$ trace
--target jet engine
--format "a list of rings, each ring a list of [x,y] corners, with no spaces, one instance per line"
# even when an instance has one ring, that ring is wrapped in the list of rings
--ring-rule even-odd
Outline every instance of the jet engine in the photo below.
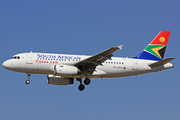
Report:
[[[74,82],[74,78],[68,78],[64,77],[66,78],[59,76],[49,75],[48,74],[47,79],[48,84],[55,85],[64,85],[73,84]]]
[[[50,70],[53,71],[54,71],[54,75],[79,75],[80,73],[80,71],[77,67],[68,65],[55,65],[51,67]]]

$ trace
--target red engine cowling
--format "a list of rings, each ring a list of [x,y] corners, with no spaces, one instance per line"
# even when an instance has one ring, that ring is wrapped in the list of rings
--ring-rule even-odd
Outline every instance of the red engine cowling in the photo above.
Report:
[[[56,66],[52,66],[54,67],[50,69],[54,71],[54,75],[79,75],[80,73],[80,71],[77,67],[68,65],[54,65]]]
[[[64,78],[60,76],[49,75],[48,74],[47,79],[48,84],[57,85],[67,85],[75,83],[74,82],[74,78]]]

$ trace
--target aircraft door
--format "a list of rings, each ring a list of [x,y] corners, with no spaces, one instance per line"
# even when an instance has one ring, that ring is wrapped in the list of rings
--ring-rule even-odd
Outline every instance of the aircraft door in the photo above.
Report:
[[[32,64],[32,50],[31,52],[26,54],[26,64]]]
[[[138,70],[138,60],[132,60],[132,70]]]

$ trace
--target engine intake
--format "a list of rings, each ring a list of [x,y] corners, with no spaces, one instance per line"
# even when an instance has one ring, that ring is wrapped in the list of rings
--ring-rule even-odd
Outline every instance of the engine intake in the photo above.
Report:
[[[47,83],[53,85],[67,85],[75,83],[74,82],[74,78],[65,78],[60,76],[48,75],[47,78]]]

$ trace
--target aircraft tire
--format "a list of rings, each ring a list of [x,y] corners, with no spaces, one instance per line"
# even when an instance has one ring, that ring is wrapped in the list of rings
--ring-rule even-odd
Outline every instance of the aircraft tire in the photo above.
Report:
[[[28,80],[26,80],[25,83],[28,84],[31,82]]]
[[[85,89],[85,86],[82,84],[80,84],[78,88],[81,92],[82,91]]]
[[[85,86],[86,85],[89,85],[91,81],[89,78],[86,78],[84,81]]]

